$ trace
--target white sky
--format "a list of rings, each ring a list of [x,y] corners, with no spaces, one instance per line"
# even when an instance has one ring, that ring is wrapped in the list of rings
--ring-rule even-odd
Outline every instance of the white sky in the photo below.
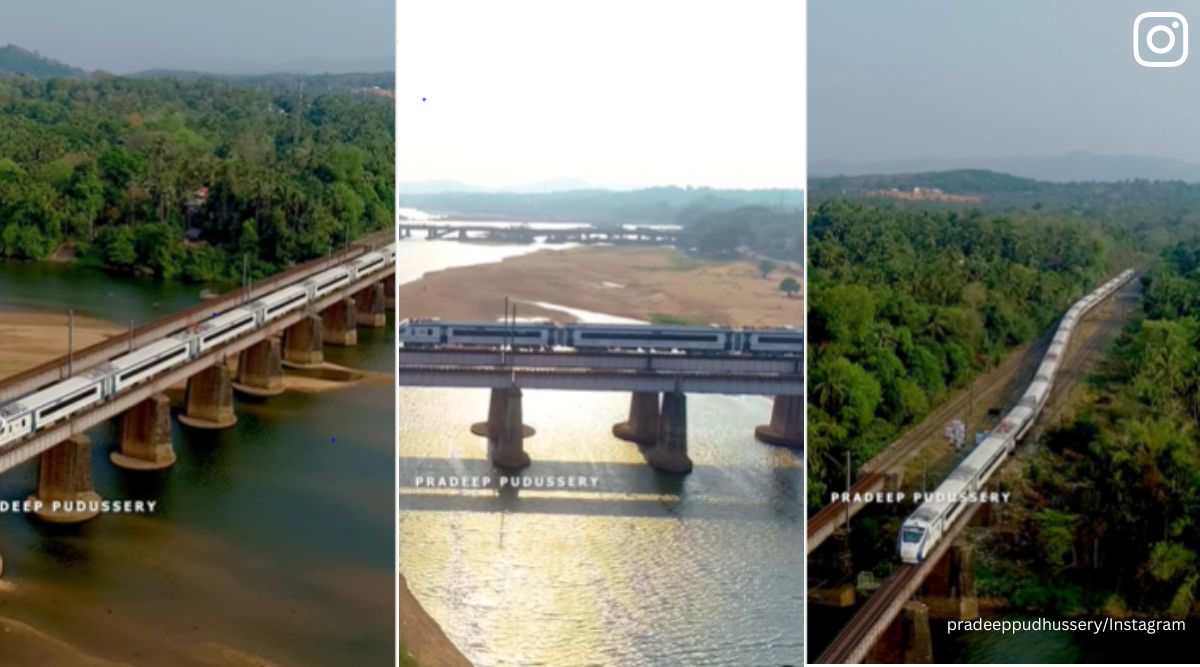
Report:
[[[746,0],[735,2],[652,0],[410,0],[400,2],[397,14],[397,110],[398,176],[400,182],[449,179],[491,188],[573,178],[608,187],[679,185],[752,188],[805,186],[805,0]]]

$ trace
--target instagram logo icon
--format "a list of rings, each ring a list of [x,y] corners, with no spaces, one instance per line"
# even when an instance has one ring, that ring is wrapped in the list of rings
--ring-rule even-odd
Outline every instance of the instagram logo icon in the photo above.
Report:
[[[1133,49],[1136,62],[1144,67],[1155,68],[1168,68],[1177,67],[1185,62],[1188,56],[1188,22],[1182,14],[1175,12],[1146,12],[1137,16],[1133,25]]]

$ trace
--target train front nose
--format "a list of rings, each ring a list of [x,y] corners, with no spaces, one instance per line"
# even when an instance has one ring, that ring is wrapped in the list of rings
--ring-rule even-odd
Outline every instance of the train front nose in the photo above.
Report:
[[[924,526],[915,526],[907,524],[901,528],[898,544],[899,544],[899,555],[902,561],[909,563],[919,563],[923,555],[922,548],[925,544],[926,532]]]

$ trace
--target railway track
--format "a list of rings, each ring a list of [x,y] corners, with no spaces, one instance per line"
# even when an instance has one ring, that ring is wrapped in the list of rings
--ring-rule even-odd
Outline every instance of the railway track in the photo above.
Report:
[[[120,352],[158,339],[174,330],[194,324],[207,318],[213,310],[221,310],[258,297],[301,278],[313,275],[330,266],[353,258],[370,250],[375,241],[374,237],[353,242],[346,250],[304,263],[253,284],[248,292],[239,288],[143,325],[125,333],[106,339],[86,348],[75,350],[72,364],[66,355],[0,379],[0,404],[101,363]]]
[[[918,565],[903,564],[883,582],[825,648],[815,662],[820,663],[862,663],[876,638],[895,618],[907,600],[917,593],[928,572],[941,558],[963,528],[969,524],[978,508],[973,504],[954,524],[927,559]],[[1059,376],[1067,381],[1054,382],[1046,408],[1036,421],[1043,424],[1060,411],[1070,391],[1105,349],[1112,344],[1132,309],[1132,305],[1120,305],[1120,301],[1136,295],[1141,273],[1140,269],[1128,282],[1112,294],[1106,306],[1113,308],[1085,341],[1064,359],[1064,372]],[[1091,311],[1084,318],[1095,317],[1099,311]],[[1041,346],[1034,345],[1030,352]]]
[[[924,445],[942,429],[948,420],[968,409],[973,400],[981,399],[1001,390],[1011,381],[1023,365],[1040,358],[1053,336],[1055,330],[1051,329],[1023,351],[1011,354],[984,376],[976,380],[970,391],[960,392],[874,457],[861,468],[864,472],[850,488],[851,496],[882,490],[887,473],[903,464],[922,449]],[[806,553],[810,554],[845,521],[848,504],[851,517],[866,505],[859,503],[848,503],[838,500],[825,505],[808,519],[806,526]]]

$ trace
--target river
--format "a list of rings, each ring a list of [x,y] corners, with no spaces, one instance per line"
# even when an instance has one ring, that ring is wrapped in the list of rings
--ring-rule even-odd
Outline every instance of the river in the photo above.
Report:
[[[200,643],[217,643],[289,666],[386,665],[394,661],[394,486],[393,475],[394,391],[385,383],[376,381],[315,395],[291,392],[263,401],[237,400],[238,425],[223,432],[198,432],[173,425],[177,465],[161,473],[126,472],[111,465],[107,455],[116,446],[117,424],[109,423],[91,430],[94,485],[102,498],[158,500],[158,510],[152,515],[105,515],[77,527],[53,527],[19,514],[0,514],[0,551],[5,561],[5,579],[18,585],[16,593],[0,593],[0,615],[16,618],[95,655],[136,665],[190,664],[189,652]],[[0,311],[62,312],[73,307],[79,314],[122,324],[140,324],[198,302],[199,286],[122,277],[70,265],[0,263]],[[394,335],[390,315],[387,329],[360,329],[357,348],[325,347],[326,360],[354,368],[391,373]],[[0,476],[0,499],[21,500],[36,487],[37,465],[31,462]]]
[[[797,453],[756,442],[753,427],[768,422],[772,403],[764,397],[688,396],[689,452],[696,470],[685,478],[657,473],[647,466],[636,445],[612,437],[611,426],[628,418],[627,394],[528,390],[524,395],[524,419],[538,432],[524,443],[533,463],[523,474],[597,477],[599,488],[584,490],[461,491],[416,488],[417,477],[490,474],[484,439],[469,434],[469,426],[487,415],[488,391],[462,389],[400,389],[400,566],[418,600],[476,667],[613,665],[621,667],[799,665],[803,657],[803,468]],[[398,244],[401,281],[449,267],[491,262],[543,248],[539,245],[477,244],[412,238]],[[558,307],[571,308],[566,296]]]

